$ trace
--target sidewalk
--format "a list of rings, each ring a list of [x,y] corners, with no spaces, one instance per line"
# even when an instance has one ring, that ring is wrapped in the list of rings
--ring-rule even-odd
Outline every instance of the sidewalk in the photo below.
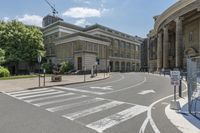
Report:
[[[200,120],[195,117],[192,115],[188,113],[188,99],[186,98],[177,100],[179,101],[181,106],[181,110],[179,111],[172,110],[170,109],[170,105],[167,106],[165,110],[166,115],[171,122],[182,132],[185,133],[200,133]]]
[[[23,90],[31,88],[37,88],[38,86],[38,77],[36,78],[29,78],[23,79],[5,80],[0,80],[0,92],[2,91],[7,92],[21,90]],[[46,77],[46,87],[51,86],[59,85],[63,85],[79,83],[83,83],[84,81],[84,75],[64,75],[66,76],[62,76],[62,82],[51,82],[51,77]],[[110,74],[99,73],[98,76],[97,76],[93,78],[89,77],[92,75],[86,75],[86,82],[96,81],[98,80],[102,80],[110,77]],[[43,78],[41,78],[41,86],[43,86]]]
[[[171,122],[174,125],[182,132],[185,133],[200,133],[200,120],[195,117],[189,113],[188,108],[188,99],[186,98],[182,98],[177,101],[179,101],[181,106],[181,110],[179,111],[174,110],[170,109],[170,105],[166,106],[165,111],[165,113],[167,117]],[[183,78],[183,83],[187,85],[186,80],[187,79]],[[165,76],[163,75],[157,74],[153,74],[153,75],[158,76]],[[170,78],[170,76],[169,75],[165,75],[166,78]]]

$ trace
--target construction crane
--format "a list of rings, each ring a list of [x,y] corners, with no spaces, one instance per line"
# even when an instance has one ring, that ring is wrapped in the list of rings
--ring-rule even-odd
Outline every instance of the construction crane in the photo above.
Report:
[[[44,1],[51,7],[53,16],[59,15],[58,14],[58,12],[55,8],[55,4],[54,6],[47,0]]]

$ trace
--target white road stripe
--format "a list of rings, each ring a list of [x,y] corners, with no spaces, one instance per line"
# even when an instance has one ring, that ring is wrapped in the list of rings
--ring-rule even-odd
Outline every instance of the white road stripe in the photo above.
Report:
[[[40,89],[28,90],[17,91],[11,92],[5,93],[9,95],[10,95],[24,93],[28,92],[32,92],[41,91],[48,90],[50,88],[44,88]]]
[[[64,102],[68,101],[82,98],[86,97],[88,96],[83,95],[81,96],[71,97],[69,98],[61,99],[53,101],[46,102],[34,104],[32,105],[38,106],[38,107],[51,104],[56,103]],[[73,93],[73,95],[74,95],[74,94]]]
[[[129,108],[123,111],[107,117],[97,121],[89,124],[85,126],[87,127],[97,131],[97,132],[101,133],[105,130],[111,127],[121,123],[134,117],[146,111],[147,111],[147,107],[138,105],[135,106],[130,108]]]
[[[56,92],[48,93],[35,95],[28,96],[20,97],[16,97],[19,99],[33,98],[35,97],[44,96],[50,95],[63,93],[63,91],[58,91]]]
[[[53,88],[65,90],[79,92],[88,93],[92,94],[101,95],[106,94],[102,92],[91,91],[79,89],[74,88],[60,87],[53,87]]]
[[[35,94],[41,93],[50,92],[57,91],[55,90],[50,89],[48,90],[40,91],[32,92],[28,92],[20,94],[12,94],[12,96],[17,97],[26,95]]]
[[[84,101],[76,103],[74,103],[66,105],[59,106],[51,108],[50,108],[45,109],[51,112],[54,112],[63,110],[71,108],[80,106],[89,104],[94,103],[99,101],[103,101],[105,99],[99,98],[94,98],[96,99],[91,99]]]
[[[68,119],[73,120],[74,120],[88,115],[102,111],[118,106],[124,104],[124,102],[114,101],[112,102],[111,102],[95,107],[81,111],[80,111],[73,113],[64,115],[62,116]]]
[[[69,93],[65,94],[56,95],[45,97],[34,99],[26,100],[24,101],[29,103],[38,101],[50,99],[55,98],[67,96],[72,95],[76,95],[73,93]]]

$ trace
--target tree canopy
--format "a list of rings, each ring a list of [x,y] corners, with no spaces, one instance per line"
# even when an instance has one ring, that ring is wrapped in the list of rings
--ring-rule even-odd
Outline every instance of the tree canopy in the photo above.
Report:
[[[6,63],[17,63],[22,62],[31,63],[35,61],[36,61],[38,55],[44,55],[44,48],[43,39],[43,35],[39,28],[38,28],[34,26],[28,26],[23,24],[23,23],[13,20],[14,21],[6,22],[1,21],[0,24],[0,48],[2,48],[5,52],[5,57]]]
[[[0,48],[0,65],[5,62],[5,51]]]

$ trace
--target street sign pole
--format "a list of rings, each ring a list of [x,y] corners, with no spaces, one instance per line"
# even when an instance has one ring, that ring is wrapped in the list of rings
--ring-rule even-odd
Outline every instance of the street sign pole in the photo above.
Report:
[[[179,97],[182,97],[182,78],[180,79],[179,92]]]
[[[40,80],[40,76],[41,64],[42,58],[43,57],[39,56],[38,56],[37,60],[38,58],[39,68],[39,88],[41,85]]]
[[[84,82],[86,82],[86,67],[84,67]]]
[[[46,77],[45,73],[46,75],[46,70],[44,68],[43,72],[44,74],[43,81],[43,85],[45,88],[45,81],[46,83],[45,79]]]
[[[176,86],[178,86],[179,88],[180,84],[180,71],[172,71],[170,72],[171,80],[171,85],[175,86],[174,87],[174,101],[173,99],[170,103],[170,108],[176,110],[180,110],[180,105],[179,101],[177,101],[176,97],[177,99],[176,94]]]
[[[40,83],[40,68],[39,69],[39,88],[41,86]],[[40,64],[39,66],[40,67]]]
[[[174,100],[176,103],[176,86],[174,86]]]

